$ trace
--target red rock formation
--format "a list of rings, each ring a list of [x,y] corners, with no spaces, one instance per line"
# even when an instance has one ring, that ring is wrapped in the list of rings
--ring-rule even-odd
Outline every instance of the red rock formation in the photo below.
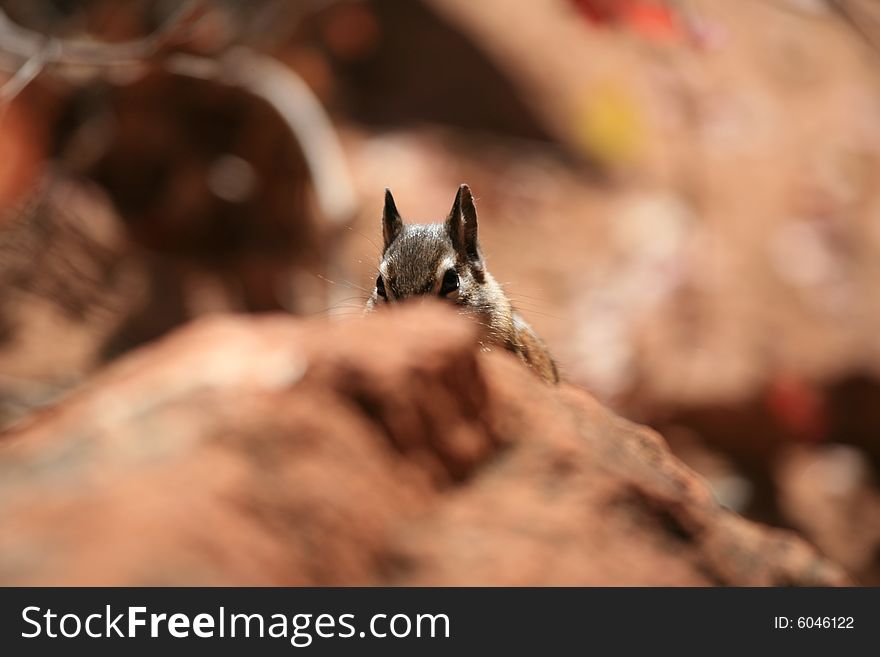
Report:
[[[31,418],[0,437],[0,584],[143,584],[644,585],[705,585],[844,584],[847,577],[792,533],[760,527],[718,506],[703,481],[672,456],[659,435],[615,416],[581,389],[546,386],[508,354],[478,352],[470,324],[441,307],[404,308],[338,324],[279,317],[205,319],[119,360],[54,407]]]

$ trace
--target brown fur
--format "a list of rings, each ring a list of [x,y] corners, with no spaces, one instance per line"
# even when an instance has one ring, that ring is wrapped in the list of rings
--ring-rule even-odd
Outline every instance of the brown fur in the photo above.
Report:
[[[482,327],[480,343],[487,347],[500,346],[514,353],[547,382],[559,383],[559,375],[555,362],[541,339],[513,307],[497,282],[487,270],[478,244],[476,208],[468,185],[461,185],[449,216],[443,224],[404,224],[390,191],[386,189],[385,206],[382,218],[384,245],[377,284],[366,304],[368,312],[383,303],[403,300],[414,296],[437,295],[448,299],[474,318]],[[457,288],[444,294],[444,281],[449,277],[457,282]]]

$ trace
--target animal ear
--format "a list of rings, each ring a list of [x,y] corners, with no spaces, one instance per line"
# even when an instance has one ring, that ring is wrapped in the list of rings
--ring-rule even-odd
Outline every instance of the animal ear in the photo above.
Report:
[[[403,227],[403,222],[394,200],[390,189],[386,188],[382,220],[384,244],[384,249],[387,249],[400,233]]]
[[[480,261],[480,256],[478,242],[478,227],[477,214],[473,198],[468,185],[462,184],[459,188],[449,215],[446,222],[448,232],[455,248],[462,256],[471,261]]]

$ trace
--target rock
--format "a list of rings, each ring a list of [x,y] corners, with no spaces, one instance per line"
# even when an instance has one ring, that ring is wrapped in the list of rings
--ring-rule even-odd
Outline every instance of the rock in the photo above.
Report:
[[[37,407],[45,405],[95,371],[104,358],[105,345],[124,329],[128,317],[136,315],[149,303],[150,287],[145,264],[129,247],[123,223],[105,194],[98,187],[60,175],[46,174],[26,194],[21,203],[0,207],[0,429]],[[152,302],[152,322],[161,321],[168,315],[155,311],[163,306]],[[167,308],[168,293],[162,298]]]
[[[292,253],[276,258],[261,249],[264,244],[271,251],[285,240],[262,222],[236,221],[243,233],[231,240],[241,248],[236,252],[214,252],[214,265],[205,264],[208,259],[177,253],[173,238],[162,245],[158,237],[145,248],[129,217],[120,214],[108,193],[98,185],[62,172],[44,174],[19,203],[4,207],[0,179],[0,431],[17,418],[49,402],[82,381],[115,356],[161,336],[196,316],[213,312],[278,309],[281,305],[268,299],[278,293],[291,311],[310,312],[325,308],[319,278],[303,275],[307,260]],[[291,232],[315,232],[307,226],[286,226]],[[205,235],[223,231],[216,225],[204,225]],[[142,174],[125,178],[143,181]],[[203,245],[203,236],[191,240]]]
[[[756,525],[717,505],[703,480],[672,456],[660,436],[613,414],[584,391],[571,386],[548,387],[507,353],[481,353],[474,345],[474,327],[445,308],[428,304],[335,323],[278,316],[204,318],[115,362],[51,408],[31,416],[0,436],[0,582],[4,585],[73,584],[110,585],[711,585],[847,585],[847,576],[792,533]]]
[[[862,583],[877,582],[880,578],[880,568],[877,563],[880,552],[880,498],[869,460],[864,452],[855,446],[829,445],[791,447],[783,451],[777,460],[775,481],[780,494],[780,504],[785,520],[849,572],[857,574]]]

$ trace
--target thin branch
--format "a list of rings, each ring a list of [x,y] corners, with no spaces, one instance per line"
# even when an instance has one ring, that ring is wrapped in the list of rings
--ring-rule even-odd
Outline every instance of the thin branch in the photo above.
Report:
[[[300,145],[310,171],[317,196],[325,216],[336,221],[349,221],[356,208],[356,197],[348,173],[343,152],[332,124],[320,102],[302,78],[291,69],[271,57],[260,55],[244,48],[235,48],[224,56],[222,62],[231,80],[270,103],[284,120]]]
[[[7,60],[6,65],[16,71],[43,53],[48,53],[43,60],[44,66],[54,66],[58,65],[99,68],[136,63],[155,55],[161,48],[181,35],[203,16],[206,10],[203,0],[187,0],[160,28],[145,38],[116,44],[101,43],[83,39],[61,39],[45,36],[17,25],[0,8],[0,50]]]
[[[38,53],[23,64],[14,75],[5,82],[0,88],[0,107],[4,107],[10,103],[32,81],[41,73],[44,67],[48,50],[44,49]]]

